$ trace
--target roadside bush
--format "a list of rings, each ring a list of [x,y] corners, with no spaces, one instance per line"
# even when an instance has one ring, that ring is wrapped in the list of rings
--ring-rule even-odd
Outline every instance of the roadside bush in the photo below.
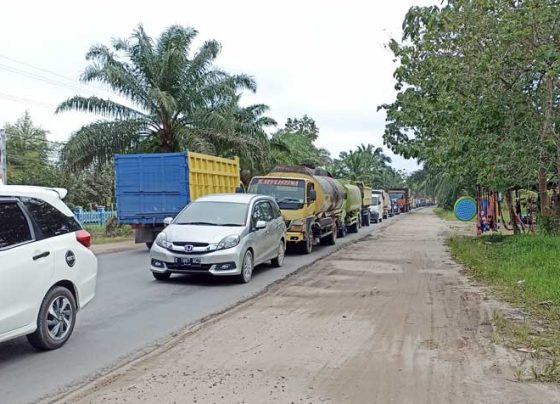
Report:
[[[105,228],[105,235],[108,237],[127,237],[132,235],[133,231],[132,227],[128,225],[120,225],[116,217],[113,217],[106,223]]]

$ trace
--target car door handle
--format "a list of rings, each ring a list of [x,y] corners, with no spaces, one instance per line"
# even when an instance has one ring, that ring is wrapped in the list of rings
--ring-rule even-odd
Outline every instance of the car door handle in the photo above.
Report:
[[[50,255],[50,252],[48,251],[46,251],[34,256],[33,255],[33,260],[35,261],[46,257]]]

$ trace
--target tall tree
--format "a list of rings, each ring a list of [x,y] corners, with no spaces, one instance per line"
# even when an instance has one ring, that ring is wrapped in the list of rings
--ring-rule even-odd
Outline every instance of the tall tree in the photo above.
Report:
[[[28,111],[13,124],[5,124],[5,130],[7,137],[7,145],[8,183],[16,185],[26,185],[55,186],[57,177],[54,158],[53,154],[54,150],[53,144],[47,140],[48,131],[34,125]]]
[[[329,165],[331,161],[330,153],[325,149],[317,147],[314,142],[318,139],[319,130],[314,120],[306,115],[302,119],[294,118],[288,118],[284,127],[273,134],[270,141],[273,157],[273,164],[288,165],[304,165],[318,167],[323,167]]]
[[[395,71],[397,98],[393,103],[381,106],[387,113],[385,141],[396,153],[425,160],[434,171],[441,171],[461,188],[471,188],[477,183],[505,190],[520,187],[531,188],[539,182],[543,214],[547,209],[547,182],[559,160],[560,140],[555,130],[560,114],[560,4],[551,0],[508,1],[504,0],[459,0],[444,2],[441,7],[412,7],[408,13],[403,24],[403,36],[400,41],[391,40],[390,47],[400,65]]]
[[[57,113],[73,110],[92,113],[107,118],[83,127],[74,134],[62,150],[62,159],[69,167],[82,168],[110,161],[115,153],[151,151],[179,151],[189,149],[213,154],[226,150],[242,153],[249,148],[258,149],[259,144],[252,141],[251,131],[258,132],[264,121],[236,122],[240,90],[256,91],[256,84],[252,78],[243,74],[231,75],[215,67],[214,62],[221,49],[220,44],[213,40],[207,41],[194,53],[190,50],[198,32],[191,27],[172,26],[165,30],[157,40],[151,39],[140,25],[133,33],[131,38],[114,40],[111,48],[103,45],[92,46],[85,57],[91,62],[82,76],[84,82],[98,82],[109,87],[117,95],[128,101],[121,102],[93,97],[75,96],[63,102],[57,109]]]

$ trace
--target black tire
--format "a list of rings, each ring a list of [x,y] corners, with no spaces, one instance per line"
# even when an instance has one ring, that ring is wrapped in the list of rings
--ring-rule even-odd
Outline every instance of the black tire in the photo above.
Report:
[[[343,238],[346,237],[347,233],[348,233],[348,229],[347,229],[346,225],[343,224],[339,230],[338,232],[338,236],[339,238]]]
[[[77,308],[76,301],[73,295],[67,288],[60,286],[56,286],[49,291],[44,298],[40,308],[37,320],[37,330],[33,333],[27,336],[29,343],[38,350],[43,351],[58,349],[66,343],[72,334],[76,321]],[[53,307],[53,310],[61,317],[54,317],[48,312],[52,305],[56,305],[56,302],[64,302],[65,306],[60,306],[60,311]],[[58,325],[59,330],[63,331],[59,339],[52,336],[51,334]],[[58,322],[53,330],[49,330],[49,322]],[[61,320],[63,314],[66,318],[67,313],[69,316],[67,322]]]
[[[271,260],[271,263],[273,267],[278,268],[282,266],[283,264],[284,259],[286,251],[285,241],[281,240],[280,243],[278,251],[279,255],[275,258]],[[282,253],[280,252],[280,248],[284,248],[283,249]]]
[[[254,263],[252,251],[248,250],[244,253],[242,264],[241,273],[235,276],[235,281],[238,283],[244,284],[248,283],[251,279],[252,277],[252,273],[254,269]],[[251,265],[249,273],[247,274],[244,268],[245,268],[246,261],[250,259]]]
[[[313,236],[308,232],[304,241],[299,243],[299,248],[301,253],[304,254],[311,254],[311,253],[313,249]]]
[[[324,244],[326,245],[330,245],[331,246],[336,244],[337,234],[338,236],[338,230],[336,224],[334,224],[333,227],[333,229],[330,235],[327,236],[323,239],[321,240],[325,240]]]
[[[348,233],[358,233],[358,223],[354,223],[353,225],[349,226],[347,226]]]
[[[170,279],[171,273],[169,272],[161,272],[163,273],[157,272],[152,272],[152,274],[155,279],[156,280],[161,281],[165,281]]]
[[[147,248],[149,249],[147,250],[150,250],[153,244],[153,242],[147,242],[145,243]]]

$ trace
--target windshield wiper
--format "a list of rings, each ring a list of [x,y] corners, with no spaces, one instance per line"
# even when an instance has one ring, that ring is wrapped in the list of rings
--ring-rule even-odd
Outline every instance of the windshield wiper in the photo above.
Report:
[[[294,203],[304,203],[300,199],[291,197],[284,197],[282,198],[277,200],[277,203],[289,202]]]
[[[204,225],[213,226],[217,226],[219,225],[215,223],[205,222],[181,222],[176,224],[183,225]]]
[[[236,227],[238,227],[244,226],[243,224],[233,223],[221,223],[217,225],[221,226]]]

